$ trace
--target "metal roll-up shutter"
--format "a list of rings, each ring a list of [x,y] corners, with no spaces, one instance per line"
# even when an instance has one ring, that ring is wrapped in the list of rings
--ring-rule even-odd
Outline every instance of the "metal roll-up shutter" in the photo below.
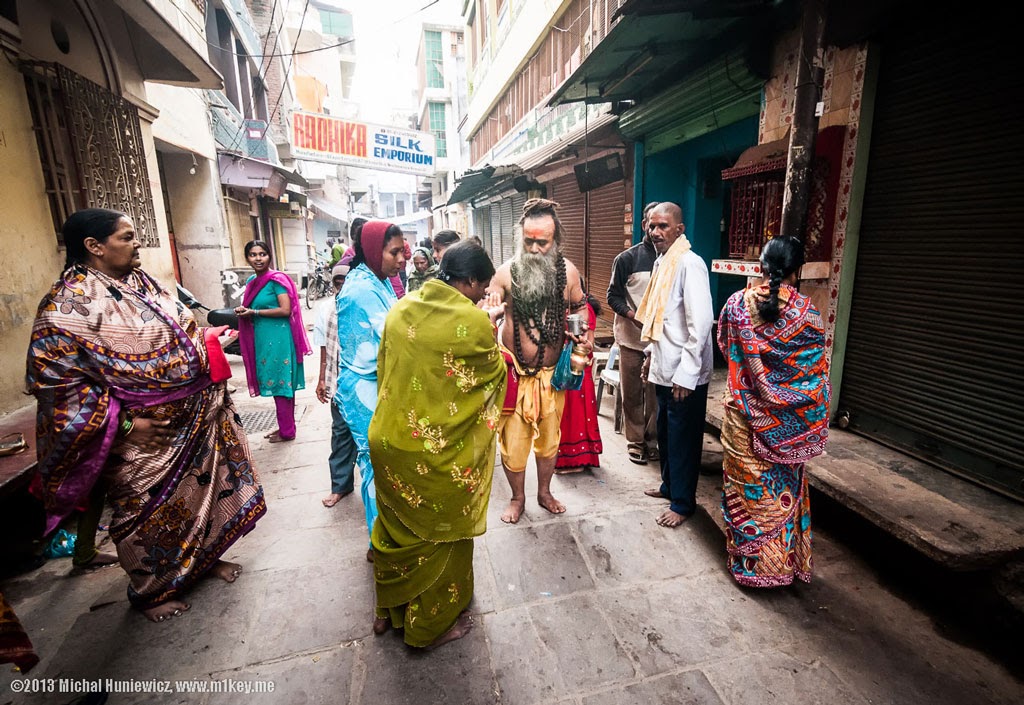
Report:
[[[586,215],[584,194],[580,192],[574,175],[570,174],[556,179],[548,184],[552,199],[561,205],[558,210],[559,219],[564,229],[564,237],[561,247],[563,254],[576,265],[580,272],[586,274]]]
[[[512,211],[513,225],[518,224],[523,212],[523,208],[527,200],[528,200],[526,194],[518,192],[512,196]],[[514,256],[518,243],[516,240],[515,235],[513,235],[512,250],[509,257]]]
[[[500,265],[504,260],[503,251],[503,235],[501,227],[500,214],[500,205],[497,201],[490,205],[490,226],[493,245],[492,260],[496,267]]]
[[[512,197],[501,199],[500,206],[500,216],[502,232],[502,263],[511,259],[514,253],[514,237],[513,228],[515,221],[513,217],[513,210]]]
[[[1024,318],[1018,296],[1022,257],[1024,132],[1019,120],[1009,119],[1007,97],[1024,91],[1024,76],[1013,62],[1000,56],[1008,45],[990,35],[995,23],[966,26],[960,12],[950,18],[941,13],[927,21],[920,15],[884,39],[872,132],[839,410],[848,412],[853,430],[1016,497],[1024,499],[1024,436],[1020,430],[1022,388],[1019,355]]]
[[[623,250],[623,242],[630,236],[624,235],[624,207],[627,198],[624,181],[618,181],[593,190],[588,193],[587,219],[588,231],[588,267],[585,275],[588,290],[603,306],[601,317],[609,321],[613,319],[614,313],[607,304],[606,295],[611,276],[612,261]]]
[[[483,246],[493,260],[493,245],[490,227],[490,221],[489,208],[485,207],[479,207],[474,209],[473,213],[475,234],[480,238]]]

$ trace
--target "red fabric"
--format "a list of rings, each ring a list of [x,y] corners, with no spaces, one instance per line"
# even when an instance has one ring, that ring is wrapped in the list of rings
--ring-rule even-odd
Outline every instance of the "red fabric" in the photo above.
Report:
[[[0,663],[14,663],[22,673],[27,673],[39,662],[39,658],[35,652],[28,636],[11,607],[0,592]]]
[[[513,362],[511,353],[506,350],[502,349],[501,352],[506,362],[508,371],[506,393],[502,410],[502,414],[511,414],[515,412],[518,398],[518,374]]]
[[[385,221],[377,220],[371,220],[364,224],[360,233],[360,245],[367,265],[374,274],[381,278],[382,272],[382,261],[385,238],[385,233],[391,224]]]
[[[560,429],[560,443],[556,463],[556,469],[590,466],[599,467],[599,456],[603,451],[597,415],[596,395],[591,365],[585,369],[581,390],[565,391],[565,400]],[[596,313],[588,303],[589,328],[592,332],[596,327]]]
[[[211,380],[215,383],[229,379],[232,374],[230,367],[219,341],[219,336],[229,327],[225,325],[217,327],[204,329],[203,333],[208,355],[209,373]]]
[[[599,455],[604,451],[598,423],[595,388],[592,373],[592,367],[587,367],[584,373],[582,388],[577,391],[572,390],[565,392],[565,401],[560,430],[560,441],[556,463],[556,468],[565,468],[589,466],[600,466]]]

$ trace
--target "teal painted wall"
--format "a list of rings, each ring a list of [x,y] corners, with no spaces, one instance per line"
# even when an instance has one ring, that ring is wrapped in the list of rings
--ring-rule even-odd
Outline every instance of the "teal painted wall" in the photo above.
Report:
[[[744,149],[757,144],[758,119],[755,115],[675,147],[639,158],[636,163],[634,189],[635,214],[634,240],[640,240],[639,223],[643,205],[652,201],[674,201],[683,209],[686,234],[694,251],[704,259],[710,269],[711,260],[727,257],[727,245],[721,227],[728,196],[727,184],[723,185],[720,178],[720,170],[732,166]],[[730,294],[744,286],[745,278],[711,274],[710,283],[717,314]]]

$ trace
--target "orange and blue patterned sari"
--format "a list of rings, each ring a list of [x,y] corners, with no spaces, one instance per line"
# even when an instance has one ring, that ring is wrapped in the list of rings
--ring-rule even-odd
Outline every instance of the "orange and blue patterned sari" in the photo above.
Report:
[[[41,302],[33,328],[28,355],[27,390],[37,398],[38,469],[49,534],[72,511],[87,504],[90,492],[101,478],[108,485],[107,498],[114,510],[110,530],[122,566],[130,577],[128,596],[134,606],[146,609],[175,598],[216,562],[235,541],[250,530],[266,510],[263,492],[251,460],[249,448],[224,382],[213,383],[209,374],[209,359],[204,337],[191,314],[142,269],[116,280],[82,265],[69,268]],[[129,418],[169,419],[176,435],[170,446],[148,451],[119,431],[118,419],[122,411]]]
[[[828,438],[828,414],[830,387],[823,326],[820,315],[808,298],[784,284],[779,291],[780,315],[776,322],[764,322],[757,313],[757,302],[768,295],[767,285],[736,292],[727,302],[719,319],[718,344],[729,365],[728,396],[722,430],[723,458],[723,512],[727,527],[728,568],[738,583],[749,586],[770,587],[791,584],[795,577],[809,583],[812,571],[810,506],[804,462],[822,453]]]

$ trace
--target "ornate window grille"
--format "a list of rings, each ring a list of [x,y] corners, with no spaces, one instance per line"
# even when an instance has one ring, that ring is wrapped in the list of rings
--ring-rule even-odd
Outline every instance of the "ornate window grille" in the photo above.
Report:
[[[159,247],[152,196],[137,107],[129,102],[59,64],[46,62],[22,62],[46,190],[58,242],[63,245],[59,229],[70,214],[81,208],[99,207],[122,211],[132,219],[143,247]]]
[[[728,236],[730,258],[753,260],[758,258],[763,245],[780,233],[788,138],[756,146],[745,151],[734,167],[722,171],[722,179],[731,181],[731,209]],[[832,243],[842,150],[845,127],[831,126],[820,131],[815,141],[815,155],[811,168],[811,180],[807,216],[803,235],[806,262],[831,260]]]
[[[746,167],[726,169],[722,173],[723,180],[732,180],[729,229],[728,236],[730,258],[757,259],[764,243],[778,234],[781,221],[783,194],[785,175],[785,157],[780,162],[776,160]]]

